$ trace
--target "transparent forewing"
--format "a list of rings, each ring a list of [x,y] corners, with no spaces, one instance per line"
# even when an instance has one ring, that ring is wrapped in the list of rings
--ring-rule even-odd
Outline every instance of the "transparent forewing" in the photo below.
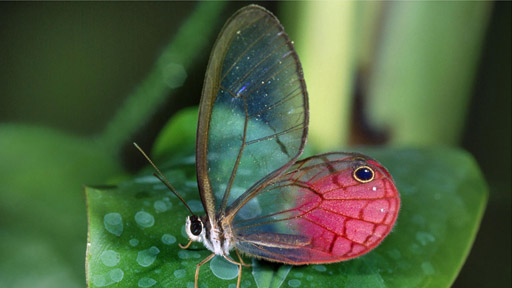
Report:
[[[198,177],[204,192],[203,202],[210,202],[208,210],[223,211],[237,198],[244,193],[272,178],[288,168],[302,152],[307,132],[307,96],[301,68],[292,44],[275,17],[260,7],[251,6],[241,10],[231,18],[223,29],[215,45],[210,61],[201,102],[197,144]]]
[[[389,173],[371,158],[360,154],[331,153],[309,158],[299,162],[287,173],[281,176],[271,184],[245,203],[235,216],[232,227],[236,248],[247,254],[269,260],[293,264],[323,263],[341,261],[362,255],[377,246],[390,231],[397,217],[400,204],[399,194]],[[364,184],[355,179],[354,173],[359,167],[369,167],[375,172],[372,180]]]

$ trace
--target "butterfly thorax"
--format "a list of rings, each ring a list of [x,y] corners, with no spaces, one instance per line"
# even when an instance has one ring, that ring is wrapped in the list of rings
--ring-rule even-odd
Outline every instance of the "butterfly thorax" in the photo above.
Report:
[[[190,240],[197,242],[202,242],[206,248],[218,255],[228,255],[233,243],[231,237],[230,228],[225,225],[221,225],[221,221],[214,223],[205,215],[200,218],[194,215],[192,216],[188,216],[186,220],[186,232]]]

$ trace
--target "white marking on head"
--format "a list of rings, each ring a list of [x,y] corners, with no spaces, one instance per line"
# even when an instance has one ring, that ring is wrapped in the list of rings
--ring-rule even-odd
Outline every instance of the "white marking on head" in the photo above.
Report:
[[[212,219],[208,219],[210,226],[211,227],[207,233],[206,229],[207,229],[202,220],[198,216],[193,215],[186,218],[185,230],[190,240],[197,242],[202,242],[205,247],[209,250],[213,252],[218,255],[224,255],[229,254],[229,251],[232,247],[230,234],[221,231],[220,227],[213,225]],[[193,231],[198,229],[197,225],[201,224],[201,231],[199,235],[194,235]],[[221,237],[222,232],[225,237]],[[221,243],[221,238],[225,239]],[[209,235],[208,239],[205,238]]]
[[[195,242],[203,242],[203,240],[205,236],[205,231],[204,226],[201,220],[199,219],[196,220],[199,221],[201,225],[201,233],[198,235],[194,235],[191,230],[191,226],[192,224],[191,217],[193,216],[187,216],[185,230],[189,239]]]

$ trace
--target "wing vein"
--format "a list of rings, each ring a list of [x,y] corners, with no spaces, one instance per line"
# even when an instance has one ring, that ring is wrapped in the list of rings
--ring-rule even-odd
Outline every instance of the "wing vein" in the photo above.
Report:
[[[306,205],[303,205],[300,207],[286,210],[267,215],[260,216],[244,220],[238,221],[236,224],[236,229],[244,227],[245,228],[249,226],[247,226],[239,225],[241,224],[253,221],[255,221],[275,216],[282,214],[291,212],[295,211],[299,211],[300,215],[297,215],[297,217],[301,216],[306,213],[310,212],[318,207],[318,205],[314,207],[307,211],[301,211],[300,208]],[[263,224],[267,223],[268,222],[264,222]]]
[[[246,146],[245,142],[246,142],[248,122],[248,117],[247,97],[243,97],[244,102],[245,118],[243,131],[242,138],[242,143],[236,160],[233,169],[231,173],[230,178],[223,197],[220,211],[224,211],[227,204],[228,199],[237,171],[244,149]]]
[[[355,218],[351,216],[341,213],[338,212],[330,209],[328,209],[324,207],[319,207],[317,208],[337,215],[342,216],[350,220],[355,220],[367,222],[373,224],[379,225],[381,224],[386,226],[390,226],[388,224],[377,222],[373,222],[371,221],[358,218]]]
[[[286,263],[291,263],[296,262],[291,259],[282,255],[283,254],[277,254],[270,251],[266,249],[255,243],[253,243],[251,244],[255,246],[254,247],[260,250],[262,250],[266,252],[267,254],[272,255],[273,255],[273,260],[274,259],[280,259],[278,258],[284,259],[287,261],[282,261]],[[272,258],[268,257],[266,258],[268,259],[272,259]]]
[[[279,137],[279,136],[287,134],[298,130],[301,130],[303,123],[300,123],[295,126],[289,128],[278,133],[277,133],[252,140],[246,142],[246,145],[249,145],[254,144],[258,142],[269,140]]]

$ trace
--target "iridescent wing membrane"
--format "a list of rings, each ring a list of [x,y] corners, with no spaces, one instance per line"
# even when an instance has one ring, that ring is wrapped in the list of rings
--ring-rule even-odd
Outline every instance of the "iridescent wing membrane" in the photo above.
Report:
[[[236,247],[247,254],[268,260],[294,264],[303,264],[336,262],[356,257],[368,252],[378,245],[390,231],[397,217],[400,204],[399,196],[389,173],[374,160],[365,155],[354,153],[330,153],[313,157],[297,162],[290,171],[274,180],[272,184],[249,197],[238,212],[232,224],[232,232],[237,240]],[[358,182],[352,174],[359,167],[370,167],[374,172],[373,180],[364,183]]]
[[[276,18],[261,7],[251,6],[239,11],[228,20],[214,46],[207,70],[200,107],[196,149],[196,165],[202,202],[209,217],[213,220],[217,218],[216,214],[225,212],[236,199],[249,195],[252,190],[280,174],[293,164],[302,152],[307,134],[308,113],[306,89],[300,64],[291,42]]]

